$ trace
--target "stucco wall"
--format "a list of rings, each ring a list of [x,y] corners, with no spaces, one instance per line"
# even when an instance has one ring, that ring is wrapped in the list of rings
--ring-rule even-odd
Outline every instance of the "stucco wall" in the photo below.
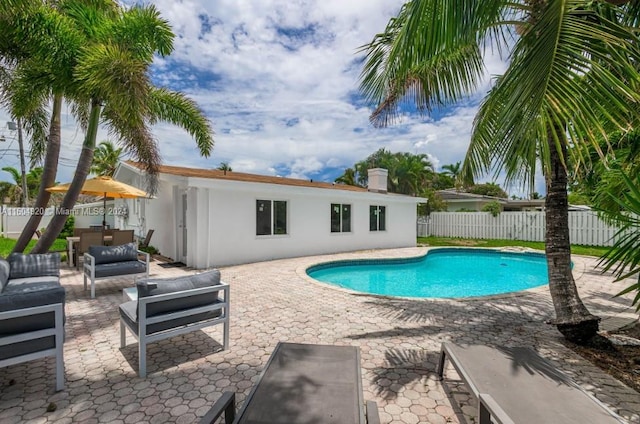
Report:
[[[201,186],[190,190],[191,199],[197,199],[197,205],[192,205],[198,210],[197,219],[190,223],[189,233],[190,245],[189,265],[200,268],[316,254],[366,249],[414,246],[416,242],[416,208],[414,199],[375,193],[353,193],[344,191],[302,188],[264,184],[228,181],[222,182],[216,181],[215,189],[209,181],[200,181]],[[287,201],[288,235],[256,236],[256,203],[258,199]],[[348,233],[330,233],[330,208],[332,203],[352,204],[352,231]],[[378,232],[369,231],[369,205],[386,206],[387,230]]]
[[[129,217],[121,226],[135,229],[137,234],[143,235],[149,228],[155,230],[151,244],[166,256],[179,260],[181,239],[178,226],[181,215],[180,201],[182,193],[187,193],[187,265],[197,268],[204,268],[290,257],[367,249],[415,246],[416,240],[416,198],[377,193],[301,187],[286,185],[230,181],[202,178],[190,178],[161,174],[159,190],[154,199],[140,199],[140,208],[133,207],[136,200],[127,200],[130,210]],[[256,202],[258,200],[282,200],[287,202],[288,235],[256,236]],[[351,233],[330,233],[331,203],[348,204],[352,206]],[[369,232],[369,208],[372,204],[386,207],[386,231]],[[116,174],[116,179],[140,187],[135,171],[122,165]]]

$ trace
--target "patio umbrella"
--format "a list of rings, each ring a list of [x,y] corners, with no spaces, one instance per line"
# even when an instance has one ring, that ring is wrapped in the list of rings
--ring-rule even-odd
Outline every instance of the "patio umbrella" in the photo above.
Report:
[[[97,177],[86,180],[81,190],[81,194],[100,196],[104,196],[103,227],[106,227],[106,201],[107,197],[116,198],[129,198],[148,197],[147,193],[137,188],[115,180],[110,177],[102,176]],[[70,183],[68,183],[46,188],[50,192],[64,192],[69,191]]]

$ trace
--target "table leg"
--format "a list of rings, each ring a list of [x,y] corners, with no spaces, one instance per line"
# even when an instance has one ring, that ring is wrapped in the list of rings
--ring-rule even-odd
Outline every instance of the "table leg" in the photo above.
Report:
[[[73,241],[69,240],[67,240],[67,262],[70,267],[72,267],[74,266],[73,259]]]

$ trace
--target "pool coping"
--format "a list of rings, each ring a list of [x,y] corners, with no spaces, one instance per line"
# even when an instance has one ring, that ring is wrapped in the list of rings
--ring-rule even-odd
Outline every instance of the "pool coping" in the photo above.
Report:
[[[396,262],[420,260],[432,250],[468,250],[472,249],[481,250],[502,251],[512,253],[536,253],[544,255],[544,251],[529,248],[507,247],[501,247],[453,246],[430,246],[422,247],[425,251],[417,255],[396,257],[388,257],[372,258],[367,256],[319,261],[299,266],[296,270],[296,274],[308,282],[352,295],[365,296],[371,296],[377,298],[434,301],[471,301],[519,297],[531,293],[548,292],[548,283],[537,287],[512,292],[480,296],[460,297],[419,297],[384,295],[358,291],[323,282],[309,276],[306,270],[320,265],[341,262],[368,262],[385,261]],[[572,255],[573,269],[573,276],[577,286],[586,272],[586,263],[582,255]],[[390,249],[373,249],[364,251],[346,252],[355,255],[365,255],[373,250],[387,251]]]

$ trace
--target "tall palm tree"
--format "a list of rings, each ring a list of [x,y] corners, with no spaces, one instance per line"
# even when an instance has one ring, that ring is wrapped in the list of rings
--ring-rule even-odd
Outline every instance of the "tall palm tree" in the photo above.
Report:
[[[217,168],[219,170],[232,172],[233,171],[231,167],[228,162],[221,162]]]
[[[9,192],[9,196],[14,203],[24,207],[30,205],[25,205],[23,201],[22,175],[20,171],[13,167],[3,167],[2,171],[8,172],[12,177],[14,181]],[[29,170],[29,171],[26,175],[27,188],[30,198],[38,188],[43,172],[43,168],[39,167],[36,167]]]
[[[23,207],[27,206],[22,202],[23,196],[23,191],[21,183],[21,174],[19,170],[13,167],[3,167],[2,170],[10,174],[13,179],[13,183],[11,183],[11,187],[8,192],[8,196],[13,204],[18,205]]]
[[[68,64],[70,58],[68,54],[69,46],[82,46],[82,40],[69,24],[56,13],[56,3],[33,0],[11,0],[0,3],[0,69],[11,70],[12,74],[11,79],[0,82],[2,101],[15,119],[22,118],[27,133],[31,133],[31,166],[43,162],[43,172],[34,206],[34,212],[30,217],[14,247],[14,252],[22,252],[39,226],[44,209],[48,204],[52,195],[45,189],[55,184],[60,149],[61,135],[60,122],[64,90],[72,82]],[[51,103],[51,111],[49,116],[45,109]],[[40,28],[35,30],[34,23]]]
[[[149,78],[149,67],[155,54],[168,55],[172,49],[173,34],[167,22],[161,18],[154,6],[134,7],[126,10],[114,2],[106,0],[102,2],[86,2],[78,0],[57,2],[57,9],[50,11],[53,15],[59,11],[58,19],[70,26],[82,42],[63,46],[69,60],[55,63],[71,76],[64,88],[64,95],[74,100],[79,106],[76,112],[85,119],[87,124],[84,142],[72,183],[59,208],[50,223],[44,236],[40,238],[32,251],[36,253],[45,251],[49,248],[64,225],[68,213],[74,205],[90,169],[92,161],[98,126],[102,120],[127,148],[145,164],[145,169],[150,177],[148,191],[153,192],[157,181],[157,171],[160,159],[156,143],[148,126],[162,120],[184,127],[194,138],[202,154],[209,155],[213,144],[212,133],[209,123],[195,103],[181,94],[153,86]],[[51,37],[53,43],[57,42],[57,33],[50,34],[43,28],[39,32]],[[40,80],[52,78],[51,74],[44,72]]]
[[[427,155],[423,154],[414,154],[406,153],[397,153],[395,156],[397,163],[395,170],[395,176],[397,183],[396,192],[416,196],[426,188],[434,173],[434,169],[432,164],[428,159]]]
[[[91,167],[91,172],[96,175],[101,176],[107,176],[112,177],[121,158],[123,153],[123,148],[116,148],[112,142],[108,140],[105,140],[100,143],[95,150],[93,160]]]
[[[361,77],[361,90],[376,107],[371,117],[373,123],[380,126],[388,125],[399,113],[399,105],[406,101],[414,102],[420,111],[430,112],[433,108],[454,104],[479,87],[484,74],[484,52],[487,44],[510,56],[510,64],[505,73],[497,78],[493,87],[483,101],[474,122],[470,145],[462,170],[465,177],[478,176],[488,172],[505,172],[508,184],[525,181],[532,188],[536,162],[540,161],[547,185],[546,210],[546,254],[549,273],[549,287],[555,308],[557,328],[567,339],[584,344],[597,333],[599,318],[590,313],[580,299],[571,270],[567,193],[568,145],[597,144],[597,138],[612,128],[627,130],[637,118],[639,76],[636,68],[640,55],[637,33],[640,11],[635,2],[621,5],[625,1],[597,2],[581,0],[493,0],[454,2],[431,0],[413,0],[406,3],[395,18],[391,19],[383,33],[376,35],[371,43],[362,48],[367,57]]]
[[[335,179],[334,182],[341,184],[355,186],[359,185],[358,184],[356,180],[356,172],[355,168],[346,168],[343,174]]]
[[[463,164],[459,161],[454,164],[450,164],[444,165],[441,167],[443,171],[442,172],[442,173],[451,177],[455,180],[457,180],[460,175],[461,171],[461,165]]]

